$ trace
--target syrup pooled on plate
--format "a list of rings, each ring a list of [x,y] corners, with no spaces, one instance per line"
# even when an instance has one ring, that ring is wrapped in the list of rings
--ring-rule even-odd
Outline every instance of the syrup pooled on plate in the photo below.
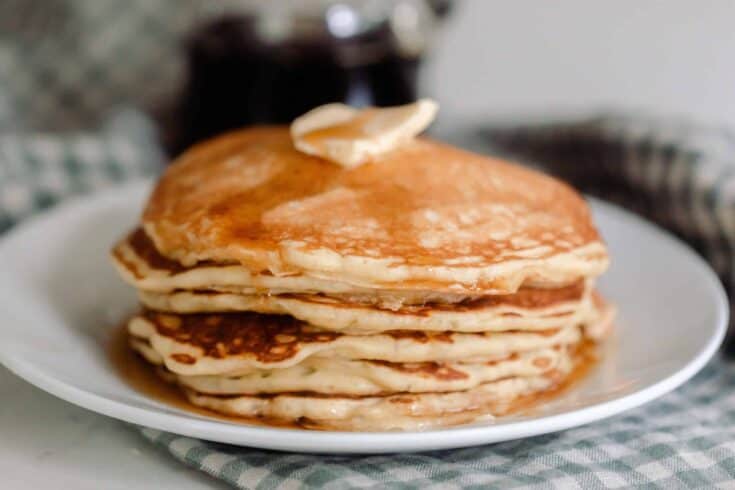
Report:
[[[155,367],[148,363],[129,347],[129,335],[124,322],[112,331],[108,352],[109,358],[115,370],[126,383],[136,391],[164,404],[195,414],[228,422],[271,427],[301,429],[315,429],[307,420],[303,425],[297,423],[291,424],[282,421],[259,418],[249,418],[224,415],[195,405],[189,402],[178,387],[163,380],[158,374]],[[555,387],[544,392],[521,397],[509,403],[500,416],[504,417],[513,415],[532,416],[539,405],[561,396],[587,377],[599,360],[597,352],[598,347],[594,342],[586,341],[579,348],[574,356],[576,365],[573,371]]]

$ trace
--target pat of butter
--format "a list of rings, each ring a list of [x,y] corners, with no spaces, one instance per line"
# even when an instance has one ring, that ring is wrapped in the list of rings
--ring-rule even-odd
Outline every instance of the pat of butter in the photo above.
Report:
[[[421,133],[435,118],[439,105],[431,99],[421,99],[415,103],[393,107],[356,109],[340,103],[327,104],[316,108],[294,120],[290,128],[292,139],[296,148],[300,151],[310,155],[321,157],[348,168],[356,167],[398,147]]]

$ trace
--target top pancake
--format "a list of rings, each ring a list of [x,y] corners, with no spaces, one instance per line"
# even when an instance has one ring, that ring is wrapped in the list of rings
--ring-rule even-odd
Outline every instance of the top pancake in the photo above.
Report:
[[[143,226],[161,254],[188,267],[204,262],[240,264],[255,272],[266,271],[276,275],[297,274],[373,288],[483,291],[490,294],[514,292],[523,283],[562,284],[604,272],[608,259],[585,202],[575,191],[555,179],[527,169],[421,138],[353,170],[296,151],[286,127],[263,127],[231,133],[194,147],[171,165],[154,190],[143,216]]]

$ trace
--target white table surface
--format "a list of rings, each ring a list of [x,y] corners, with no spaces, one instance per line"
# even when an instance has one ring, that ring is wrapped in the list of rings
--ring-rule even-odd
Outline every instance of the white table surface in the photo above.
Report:
[[[18,378],[0,366],[0,473],[2,477],[1,489],[8,490],[55,487],[70,490],[97,490],[101,488],[108,490],[126,490],[147,488],[168,489],[224,489],[228,486],[202,473],[190,469],[156,448],[128,425],[77,407],[45,393]]]

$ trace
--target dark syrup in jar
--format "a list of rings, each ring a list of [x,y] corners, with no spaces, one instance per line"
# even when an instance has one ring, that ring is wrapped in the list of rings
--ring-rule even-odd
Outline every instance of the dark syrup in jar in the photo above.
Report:
[[[399,51],[394,34],[387,20],[355,36],[339,38],[321,33],[315,35],[290,38],[279,42],[265,42],[259,33],[256,16],[228,15],[212,21],[195,30],[186,43],[187,57],[187,82],[165,133],[167,146],[171,154],[177,154],[196,142],[232,129],[254,124],[289,123],[296,117],[319,105],[339,101],[358,106],[376,105],[381,106],[404,104],[416,100],[417,73],[420,63],[419,55],[409,56]]]

